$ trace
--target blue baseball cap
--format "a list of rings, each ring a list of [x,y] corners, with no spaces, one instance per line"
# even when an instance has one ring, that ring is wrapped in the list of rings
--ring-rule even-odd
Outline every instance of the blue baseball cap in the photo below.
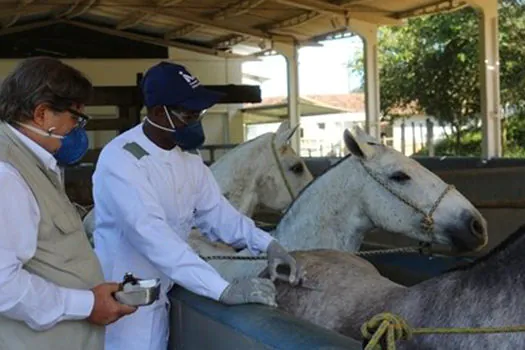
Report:
[[[141,82],[144,104],[148,107],[164,105],[169,106],[180,106],[186,109],[196,111],[201,111],[207,109],[217,103],[225,94],[207,89],[203,87],[198,79],[190,74],[184,66],[164,61],[152,67],[147,71]]]

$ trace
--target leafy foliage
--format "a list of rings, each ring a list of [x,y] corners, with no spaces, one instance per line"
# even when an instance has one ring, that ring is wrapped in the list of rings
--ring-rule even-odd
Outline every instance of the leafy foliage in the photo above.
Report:
[[[379,35],[379,53],[381,104],[380,108],[383,115],[391,117],[419,112],[435,117],[441,126],[450,125],[454,134],[452,140],[447,141],[455,146],[455,153],[477,151],[476,147],[470,148],[465,145],[475,141],[471,134],[480,128],[480,74],[479,14],[474,8],[469,7],[455,12],[411,19],[406,26],[381,28]],[[510,106],[515,110],[525,110],[525,45],[521,44],[525,34],[525,1],[511,0],[502,0],[499,5],[499,19],[500,77],[501,101],[503,106]],[[359,57],[348,64],[354,72],[363,72],[363,58]],[[518,134],[518,129],[509,129],[507,136],[511,138]],[[451,151],[445,145],[443,151]]]

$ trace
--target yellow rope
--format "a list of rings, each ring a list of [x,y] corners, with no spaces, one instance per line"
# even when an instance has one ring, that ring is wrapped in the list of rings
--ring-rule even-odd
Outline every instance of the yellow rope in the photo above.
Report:
[[[364,350],[381,350],[381,342],[383,341],[386,345],[388,350],[396,350],[396,341],[403,340],[410,340],[413,335],[422,334],[469,334],[494,333],[525,332],[525,325],[513,326],[492,327],[466,328],[411,328],[404,319],[391,313],[381,313],[373,317],[367,322],[362,325],[361,330],[362,335],[368,342]]]

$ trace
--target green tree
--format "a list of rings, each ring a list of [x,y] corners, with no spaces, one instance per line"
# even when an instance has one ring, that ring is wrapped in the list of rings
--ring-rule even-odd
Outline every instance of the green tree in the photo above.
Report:
[[[474,130],[480,127],[480,86],[478,16],[477,11],[469,7],[456,12],[422,17],[411,19],[406,26],[381,28],[379,35],[379,63],[380,67],[381,111],[384,116],[395,116],[402,110],[411,109],[416,112],[422,112],[435,117],[441,126],[448,125],[452,127],[456,155],[461,153],[462,134],[468,130]],[[500,46],[500,76],[501,100],[503,105],[525,110],[525,46],[520,43],[525,34],[525,7],[522,1],[503,0],[500,4],[499,12]],[[363,68],[362,56],[348,63],[354,73],[361,73]]]

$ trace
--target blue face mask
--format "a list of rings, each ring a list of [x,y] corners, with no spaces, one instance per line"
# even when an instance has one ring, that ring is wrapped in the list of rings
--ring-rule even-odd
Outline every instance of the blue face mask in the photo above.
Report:
[[[205,140],[205,136],[201,121],[197,121],[189,124],[185,126],[181,129],[174,131],[173,135],[178,146],[183,150],[193,150],[198,148],[202,146]]]
[[[205,136],[201,121],[202,120],[193,121],[186,124],[181,128],[176,128],[166,107],[165,107],[165,115],[169,122],[172,128],[168,128],[160,125],[152,121],[146,116],[145,121],[157,128],[171,133],[176,143],[182,150],[186,151],[195,150],[203,145],[205,141]],[[181,120],[184,124],[185,122]],[[181,119],[179,116],[179,120]]]
[[[23,124],[19,123],[19,125],[33,131],[34,132],[43,136],[56,138],[61,140],[61,145],[57,151],[53,154],[58,164],[62,166],[76,164],[85,155],[89,147],[89,142],[87,134],[84,128],[78,127],[74,128],[65,136],[56,135],[52,133],[53,128],[46,132],[28,124]]]
[[[89,146],[89,142],[88,138],[87,133],[84,128],[79,128],[75,128],[62,139],[60,148],[55,152],[54,156],[57,161],[58,165],[71,165],[77,163],[85,155],[88,150]]]

